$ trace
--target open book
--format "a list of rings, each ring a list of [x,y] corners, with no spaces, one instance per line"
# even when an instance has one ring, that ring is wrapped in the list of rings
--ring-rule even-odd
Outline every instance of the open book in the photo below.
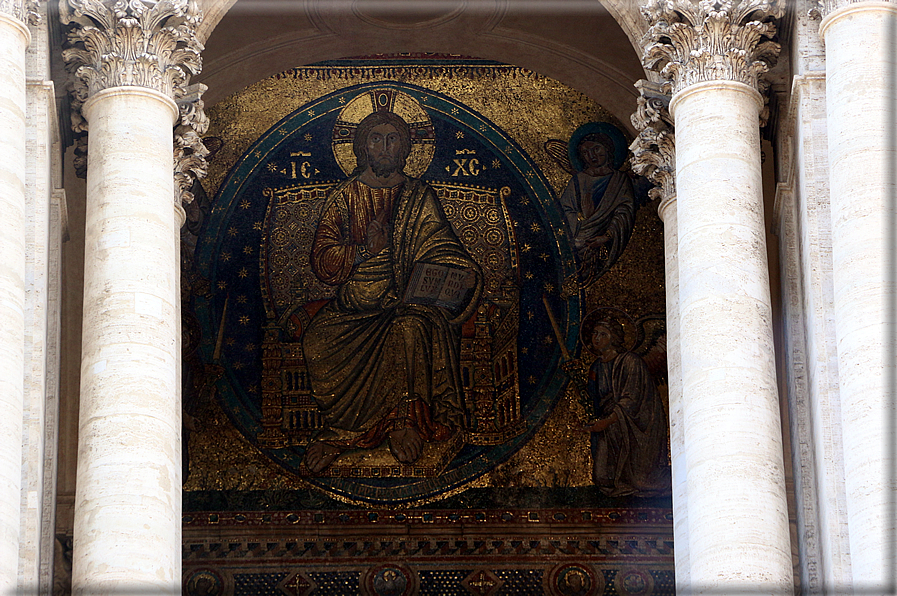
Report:
[[[417,262],[406,289],[403,302],[411,304],[434,305],[455,310],[464,305],[475,283],[475,271],[447,265],[423,262]]]

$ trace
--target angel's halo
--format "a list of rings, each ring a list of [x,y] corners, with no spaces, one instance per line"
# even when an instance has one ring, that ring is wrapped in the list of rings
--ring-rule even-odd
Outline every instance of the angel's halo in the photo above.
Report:
[[[622,326],[624,333],[624,347],[626,351],[631,351],[634,349],[638,334],[635,322],[631,316],[621,309],[614,307],[598,307],[588,313],[584,318],[580,327],[580,335],[579,339],[582,345],[590,352],[596,355],[591,346],[591,335],[595,326],[603,322],[610,320],[616,321]]]

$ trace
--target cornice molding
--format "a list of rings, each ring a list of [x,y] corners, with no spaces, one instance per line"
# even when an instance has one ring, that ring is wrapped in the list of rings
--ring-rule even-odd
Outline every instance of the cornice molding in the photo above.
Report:
[[[656,186],[648,192],[651,199],[660,199],[663,204],[676,196],[675,177],[675,135],[673,123],[669,110],[670,94],[659,84],[640,79],[634,86],[640,91],[637,110],[631,117],[631,122],[640,133],[629,147],[633,154],[631,161],[633,172],[645,177]]]
[[[783,15],[782,3],[778,0],[646,0],[640,10],[650,26],[642,41],[643,51],[642,62],[646,69],[659,73],[674,94],[696,83],[721,80],[740,82],[759,90],[759,79],[776,61],[781,46],[773,40],[776,32],[775,21]]]

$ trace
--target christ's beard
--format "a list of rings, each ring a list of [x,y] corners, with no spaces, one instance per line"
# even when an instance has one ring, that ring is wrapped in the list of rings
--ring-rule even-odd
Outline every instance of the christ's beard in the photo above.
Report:
[[[379,160],[372,160],[369,164],[374,174],[378,177],[385,178],[398,171],[405,165],[396,161],[387,156],[381,156]]]

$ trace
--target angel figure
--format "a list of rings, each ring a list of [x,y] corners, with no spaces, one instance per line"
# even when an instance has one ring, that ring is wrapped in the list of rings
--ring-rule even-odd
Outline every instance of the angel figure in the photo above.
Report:
[[[649,362],[659,369],[665,368],[662,332],[654,334],[650,341],[641,341],[641,355],[627,345],[624,323],[636,327],[624,312],[612,308],[598,308],[586,317],[581,328],[581,342],[596,358],[587,370],[581,360],[570,360],[562,366],[579,387],[591,419],[579,429],[591,435],[592,468],[593,481],[604,494],[615,497],[630,495],[647,496],[659,494],[669,489],[669,474],[667,468],[667,418]]]
[[[627,173],[620,171],[627,154],[627,145],[620,131],[611,124],[591,122],[578,128],[567,143],[556,139],[549,139],[543,147],[571,177],[559,200],[572,244],[579,262],[579,272],[583,287],[589,285],[600,277],[614,265],[624,250],[631,236],[635,220],[636,204],[632,181]]]

